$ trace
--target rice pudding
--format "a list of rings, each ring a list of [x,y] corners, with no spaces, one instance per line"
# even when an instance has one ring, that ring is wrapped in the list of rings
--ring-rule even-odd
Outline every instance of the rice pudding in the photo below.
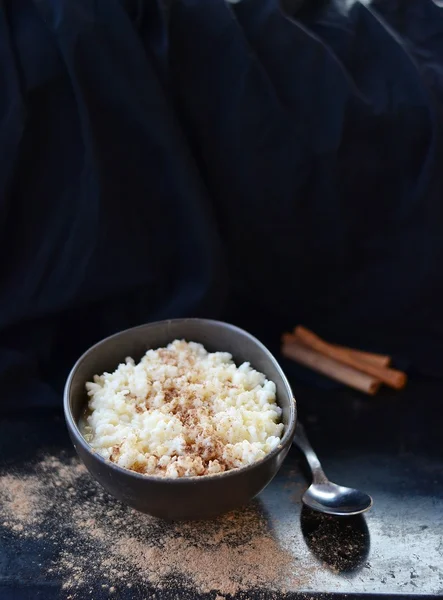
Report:
[[[93,449],[105,458],[124,468],[148,475],[172,478],[214,475],[249,465],[261,459],[279,445],[284,426],[281,422],[281,409],[276,402],[276,388],[274,383],[245,363],[237,367],[229,353],[207,351],[201,344],[177,340],[166,347],[148,351],[137,364],[129,357],[112,373],[97,375],[85,385],[89,396],[88,410],[81,424],[82,433]]]

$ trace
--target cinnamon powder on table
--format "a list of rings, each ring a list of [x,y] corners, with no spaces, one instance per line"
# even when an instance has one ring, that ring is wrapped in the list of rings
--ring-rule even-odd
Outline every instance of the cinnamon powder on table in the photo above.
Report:
[[[48,570],[47,577],[61,579],[65,590],[75,599],[76,590],[83,591],[101,581],[110,594],[124,588],[164,590],[192,589],[199,593],[217,592],[215,600],[253,589],[275,590],[281,594],[286,587],[303,588],[310,578],[309,571],[297,575],[293,556],[279,545],[274,538],[266,517],[260,512],[258,503],[252,503],[244,509],[233,512],[211,521],[167,523],[131,509],[113,499],[94,481],[77,459],[60,460],[54,457],[45,457],[30,475],[0,475],[0,529],[23,538],[42,539],[56,548],[54,562]]]
[[[2,510],[3,520],[7,520],[2,524],[7,526],[9,516],[12,520],[11,526],[17,530],[21,530],[35,523],[38,519],[40,513],[38,500],[42,490],[42,482],[35,478],[31,479],[26,477],[22,477],[9,475],[3,475],[0,480],[0,505],[6,509],[4,515]]]

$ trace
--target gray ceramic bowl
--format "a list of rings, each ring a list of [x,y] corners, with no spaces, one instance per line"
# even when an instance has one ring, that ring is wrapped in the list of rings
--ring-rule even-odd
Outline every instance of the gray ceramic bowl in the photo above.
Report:
[[[290,386],[276,360],[260,342],[248,333],[234,326],[221,322],[197,319],[181,319],[147,324],[121,332],[102,341],[90,348],[78,361],[73,368],[66,383],[64,395],[64,408],[66,421],[71,439],[78,454],[94,478],[112,495],[133,508],[157,517],[174,520],[209,518],[244,505],[261,491],[277,473],[291,445],[296,425],[296,406]],[[92,450],[79,431],[78,422],[87,401],[85,385],[94,375],[113,370],[129,355],[138,361],[149,348],[163,347],[177,338],[201,343],[210,351],[226,351],[232,354],[237,365],[247,360],[257,370],[264,373],[277,386],[277,401],[283,411],[282,419],[285,426],[281,444],[263,459],[249,466],[218,475],[187,478],[171,479],[142,475],[122,468],[104,459]]]

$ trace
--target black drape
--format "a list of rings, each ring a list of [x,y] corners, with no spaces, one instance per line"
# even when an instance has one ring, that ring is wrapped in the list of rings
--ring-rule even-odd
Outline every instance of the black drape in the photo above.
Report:
[[[282,10],[277,0],[245,0],[231,5],[222,0],[174,0],[166,14],[155,0],[0,0],[0,404],[13,407],[60,403],[60,386],[74,359],[93,342],[120,329],[151,320],[179,316],[214,316],[232,319],[262,336],[277,335],[282,327],[302,322],[337,341],[392,353],[421,372],[443,375],[443,238],[442,191],[443,10],[429,0],[381,1],[369,6],[320,3]]]

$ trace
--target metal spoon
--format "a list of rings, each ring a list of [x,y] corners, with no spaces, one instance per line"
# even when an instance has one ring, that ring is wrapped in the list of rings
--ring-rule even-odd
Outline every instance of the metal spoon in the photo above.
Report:
[[[303,503],[312,509],[327,514],[339,516],[350,516],[360,514],[370,509],[373,503],[372,498],[367,494],[355,489],[340,486],[329,481],[323,471],[319,460],[311,446],[308,439],[303,426],[298,421],[293,442],[304,455],[309,465],[313,478],[313,482],[303,495],[302,499]]]

